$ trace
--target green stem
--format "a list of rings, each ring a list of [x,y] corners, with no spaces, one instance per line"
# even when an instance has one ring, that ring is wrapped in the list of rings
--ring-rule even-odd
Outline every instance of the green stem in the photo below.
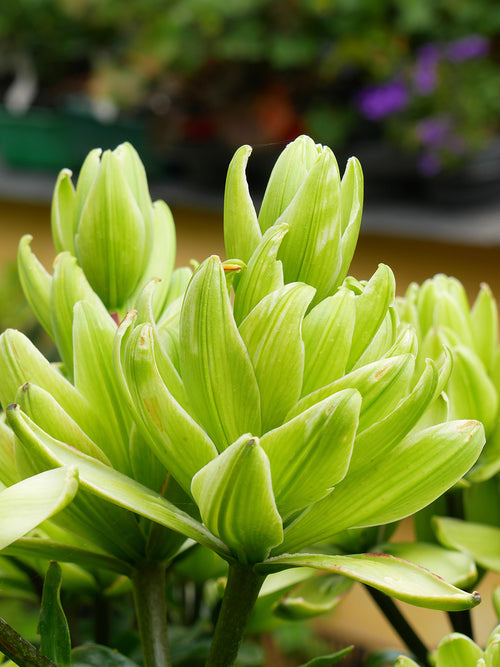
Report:
[[[0,650],[3,654],[17,665],[21,667],[56,667],[56,665],[37,650],[31,643],[26,640],[0,617]]]
[[[251,566],[246,566],[237,562],[230,565],[226,587],[211,646],[206,667],[230,667],[234,665],[250,614],[252,610],[265,577],[255,573]]]
[[[136,569],[132,577],[133,593],[140,638],[143,652],[144,667],[170,667],[171,663],[167,631],[167,608],[165,583],[166,579],[165,573],[166,569],[165,564],[146,562]]]
[[[396,631],[399,636],[421,665],[430,666],[428,649],[391,598],[376,589],[367,586],[366,588],[384,615]]]

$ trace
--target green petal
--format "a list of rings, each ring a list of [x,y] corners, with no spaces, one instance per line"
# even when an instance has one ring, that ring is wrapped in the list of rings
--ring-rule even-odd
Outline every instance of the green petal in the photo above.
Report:
[[[25,235],[21,238],[18,249],[17,262],[19,279],[25,296],[37,319],[49,335],[53,338],[53,334],[51,316],[51,295],[52,277],[45,269],[31,250],[30,245],[32,238],[30,235]]]
[[[349,355],[355,320],[354,294],[350,290],[342,288],[334,295],[324,299],[308,313],[303,322],[302,333],[305,351],[305,368],[302,395],[306,395],[340,378],[344,373]]]
[[[160,376],[155,362],[154,343],[150,324],[137,328],[130,340],[126,354],[124,369],[128,389],[141,421],[149,434],[149,444],[160,461],[172,474],[179,484],[189,493],[193,475],[217,455],[217,449],[205,432],[181,406],[172,395]]]
[[[364,186],[362,169],[360,163],[355,157],[351,157],[347,162],[346,167],[341,183],[341,197],[342,263],[339,274],[338,281],[342,281],[345,277],[348,271],[357,243],[361,221],[363,205]]]
[[[106,305],[109,310],[120,308],[134,290],[145,268],[147,243],[146,222],[120,167],[118,158],[107,150],[102,157],[100,169],[92,185],[80,214],[75,244],[78,259],[90,284]]]
[[[351,370],[370,343],[386,316],[389,307],[394,300],[395,288],[394,276],[390,268],[384,264],[380,264],[377,270],[363,288],[361,293],[357,295],[355,300],[356,312],[355,326],[347,368]]]
[[[472,332],[475,344],[475,349],[483,362],[487,370],[490,370],[493,364],[495,350],[498,344],[498,312],[497,305],[492,292],[488,285],[483,283],[471,311],[471,320]]]
[[[44,472],[17,483],[0,492],[0,548],[2,549],[32,530],[45,520],[61,510],[74,498],[78,488],[78,475],[75,467],[66,467],[61,469]]]
[[[446,387],[446,391],[450,401],[451,419],[476,419],[484,424],[486,435],[490,434],[495,424],[499,404],[497,391],[478,356],[470,349],[462,345],[453,349],[453,368],[450,378]]]
[[[469,665],[476,667],[483,656],[483,651],[468,637],[462,634],[456,633],[452,633],[444,638],[440,643],[436,652],[436,659],[438,667],[456,667],[459,665]]]
[[[72,465],[78,468],[81,488],[89,492],[89,497],[95,497],[105,519],[108,505],[113,510],[111,503],[130,512],[120,513],[128,518],[137,525],[132,513],[138,514],[178,532],[207,546],[226,558],[229,556],[227,548],[198,522],[190,516],[164,499],[163,497],[128,477],[60,442],[48,436],[21,412],[17,406],[10,406],[8,411],[9,422],[19,437],[23,438],[33,452],[56,466]],[[133,532],[130,527],[106,520],[108,538],[119,546],[120,541],[127,540],[131,551],[134,547]],[[90,517],[94,522],[96,517]]]
[[[151,251],[148,256],[149,259],[135,291],[128,299],[128,309],[135,306],[135,303],[144,285],[156,278],[159,282],[154,291],[153,300],[153,311],[155,319],[161,315],[166,301],[170,285],[170,278],[174,268],[176,253],[176,233],[172,213],[166,203],[162,201],[156,201],[153,206],[152,228],[153,240]]]
[[[299,189],[311,168],[319,158],[322,148],[318,145],[308,136],[302,135],[286,146],[276,162],[269,179],[263,199],[259,215],[259,224],[263,234],[274,224],[291,202]]]
[[[235,321],[239,324],[258,303],[266,295],[283,286],[283,276],[282,263],[276,259],[280,244],[288,229],[287,225],[276,225],[266,232],[249,261],[246,269],[241,274],[235,294],[234,305],[234,313]]]
[[[64,251],[68,251],[75,256],[74,237],[74,225],[75,215],[76,193],[71,179],[72,173],[69,169],[63,169],[58,176],[54,190],[51,206],[51,225],[52,237],[56,253]]]
[[[445,582],[423,568],[386,554],[361,554],[344,556],[308,554],[278,556],[256,566],[258,572],[267,573],[289,566],[305,566],[337,573],[373,587],[396,599],[427,608],[453,611],[473,608],[481,601],[478,593],[467,593]]]
[[[56,401],[49,392],[31,383],[27,383],[17,392],[16,401],[24,412],[42,429],[57,439],[69,443],[80,451],[110,466],[109,459],[104,453],[88,436],[81,428]]]
[[[130,463],[128,455],[128,442],[132,419],[126,405],[122,402],[112,366],[113,345],[116,326],[111,318],[86,301],[80,301],[74,307],[74,366],[75,388],[99,411],[106,426],[108,441],[105,451],[113,466],[125,473],[130,472]]]
[[[282,426],[265,434],[261,440],[261,445],[270,459],[274,492],[279,511],[284,516],[324,497],[345,475],[348,468],[358,421],[361,398],[356,390],[344,390],[315,405]]]
[[[302,319],[309,304],[314,295],[314,288],[300,283],[293,283],[274,291],[262,299],[240,325],[239,332],[245,345],[252,363],[260,392],[262,431],[267,431],[280,425],[288,412],[299,399],[303,380],[304,364],[304,345],[301,335]]]
[[[446,546],[463,551],[471,556],[480,565],[486,569],[496,572],[500,572],[500,528],[446,517],[436,517],[432,522],[439,541]]]
[[[242,146],[236,152],[229,166],[227,174],[224,199],[224,240],[227,257],[237,257],[247,263],[261,239],[261,234],[255,210],[249,191],[245,172],[248,159],[252,151],[251,146]]]
[[[336,160],[332,152],[325,148],[308,173],[306,178],[293,200],[280,217],[278,221],[288,223],[289,231],[282,244],[278,256],[283,262],[284,275],[286,283],[298,281],[313,285],[317,290],[315,303],[333,293],[340,282],[339,276],[342,264],[340,210],[340,177]]]
[[[220,451],[236,440],[243,432],[260,433],[260,397],[256,378],[249,356],[235,323],[227,291],[222,265],[217,257],[211,257],[202,264],[194,275],[186,293],[181,314],[179,350],[181,374],[197,419],[203,426]]]
[[[84,299],[92,303],[101,318],[107,317],[111,320],[102,302],[90,286],[82,270],[78,265],[76,259],[68,253],[64,252],[57,256],[54,265],[54,271],[52,283],[51,302],[52,329],[54,333],[54,339],[60,355],[69,376],[73,377],[73,325],[74,307],[77,302]]]
[[[388,451],[376,452],[355,468],[351,467],[348,474],[329,496],[314,505],[286,529],[284,542],[279,549],[295,550],[308,544],[327,540],[332,535],[350,527],[359,527],[389,523],[414,513],[431,502],[447,490],[466,473],[478,456],[484,443],[484,431],[480,423],[471,421],[457,421],[438,425],[407,436]]]
[[[256,439],[247,435],[242,437],[196,474],[192,483],[192,493],[199,507],[202,518],[207,527],[224,542],[242,563],[257,563],[267,557],[271,548],[281,542],[283,535],[282,521],[276,506],[273,493],[269,460]]]

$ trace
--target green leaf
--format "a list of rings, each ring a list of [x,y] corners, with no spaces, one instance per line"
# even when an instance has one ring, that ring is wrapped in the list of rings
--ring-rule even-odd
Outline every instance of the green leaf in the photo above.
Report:
[[[300,397],[304,368],[304,345],[301,335],[302,318],[314,294],[314,289],[301,283],[291,283],[264,297],[241,323],[239,331],[253,366],[260,394],[262,433],[282,424],[288,412]]]
[[[361,398],[357,390],[345,390],[335,394],[310,408],[282,426],[265,434],[260,443],[270,460],[274,492],[279,511],[284,516],[324,497],[345,475],[348,469],[358,422]]]
[[[76,647],[72,652],[71,657],[71,667],[138,667],[138,665],[129,658],[119,653],[115,650],[107,647],[93,644]]]
[[[235,291],[234,306],[234,318],[238,325],[258,303],[263,298],[274,290],[283,286],[283,271],[281,261],[276,260],[279,247],[288,229],[287,225],[282,224],[274,226],[266,232],[249,261],[247,267],[242,273]]]
[[[349,646],[334,653],[314,658],[306,663],[304,663],[299,667],[329,667],[332,665],[336,664],[342,660],[350,654],[354,647],[353,646]]]
[[[425,568],[457,587],[470,588],[477,579],[477,571],[473,559],[468,555],[455,550],[445,549],[436,544],[423,542],[393,543],[389,542],[377,546],[377,550],[409,561]]]
[[[3,486],[10,486],[20,480],[15,461],[14,452],[14,435],[11,429],[4,422],[5,413],[0,413],[0,490]]]
[[[311,577],[296,586],[283,597],[275,607],[275,613],[281,617],[292,620],[304,620],[330,612],[338,605],[344,595],[353,585],[354,581],[338,574],[323,574],[319,576]]]
[[[71,642],[68,624],[60,600],[60,591],[62,578],[60,565],[54,561],[51,561],[44,580],[40,614],[38,626],[38,632],[41,638],[41,652],[59,667],[71,667]]]
[[[199,507],[202,518],[207,527],[224,542],[242,563],[253,563],[263,560],[268,555],[271,548],[281,542],[283,535],[282,521],[277,509],[273,493],[269,460],[256,439],[246,434],[198,472],[192,480],[192,493]]]
[[[237,257],[247,263],[261,239],[261,234],[255,210],[249,191],[245,172],[248,159],[252,151],[251,146],[242,146],[236,152],[230,163],[227,174],[224,199],[224,240],[227,257]]]
[[[496,572],[500,572],[500,528],[446,517],[435,517],[433,521],[434,528],[439,541],[450,548],[458,549],[468,554],[480,565],[486,569]]]
[[[449,584],[421,567],[386,554],[326,555],[312,554],[298,554],[296,555],[284,555],[269,559],[255,567],[258,572],[266,574],[288,566],[305,566],[336,573],[373,587],[399,600],[427,608],[453,611],[473,608],[481,601],[478,593],[467,593]]]
[[[86,569],[100,569],[125,575],[129,578],[133,572],[131,565],[124,561],[106,554],[72,544],[39,537],[24,537],[17,540],[5,548],[4,555],[20,558],[53,559],[63,563],[73,563],[81,566]]]
[[[464,475],[478,456],[484,443],[484,431],[480,423],[471,421],[455,421],[428,428],[420,432],[410,434],[391,447],[389,451],[374,452],[354,469],[350,467],[348,474],[329,496],[317,503],[299,517],[286,529],[284,541],[279,551],[294,551],[306,545],[327,540],[330,536],[347,528],[386,524],[414,513],[431,502],[447,490]]]
[[[181,314],[179,350],[181,374],[196,417],[221,452],[244,432],[260,433],[260,397],[256,377],[247,351],[235,323],[227,291],[223,269],[219,258],[213,256],[204,262],[195,273],[186,292]]]
[[[49,437],[32,422],[15,406],[10,406],[8,411],[9,415],[9,422],[19,437],[23,437],[26,442],[30,442],[32,449],[38,449],[54,465],[60,466],[71,465],[78,467],[81,487],[92,494],[183,534],[211,548],[225,558],[229,556],[228,549],[201,524],[154,492],[131,479],[70,447]],[[127,529],[124,536],[130,541],[130,534]],[[113,531],[112,538],[117,539],[116,531]]]
[[[483,651],[468,637],[462,634],[456,633],[452,633],[444,638],[440,643],[436,652],[436,659],[438,667],[457,667],[457,665],[470,665],[476,667],[477,663],[483,656]]]
[[[31,250],[30,243],[32,239],[32,235],[24,235],[21,239],[19,243],[17,258],[17,265],[19,278],[25,297],[36,317],[50,337],[53,338],[53,334],[51,316],[51,295],[52,277],[46,270]]]
[[[355,320],[355,297],[351,290],[342,288],[334,295],[324,299],[308,313],[303,322],[302,333],[305,351],[305,368],[302,392],[303,396],[331,383],[344,375],[347,362],[349,355]]]
[[[51,206],[51,227],[52,237],[56,253],[68,251],[75,256],[74,237],[74,229],[76,194],[73,184],[71,180],[72,172],[68,169],[63,169],[59,173],[54,190]]]
[[[44,472],[17,483],[0,492],[0,548],[4,548],[16,540],[22,537],[48,518],[60,511],[74,498],[78,487],[78,473],[74,467],[66,467],[61,469]]]

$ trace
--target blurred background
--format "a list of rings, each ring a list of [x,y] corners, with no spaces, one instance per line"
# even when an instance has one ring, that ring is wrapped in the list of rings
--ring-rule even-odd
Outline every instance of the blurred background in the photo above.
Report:
[[[223,188],[227,166],[235,149],[246,142],[254,147],[247,174],[257,203],[262,196],[273,162],[287,143],[303,132],[334,149],[342,171],[349,155],[358,155],[364,168],[366,191],[364,222],[351,273],[361,279],[370,277],[380,261],[391,265],[401,295],[411,280],[420,282],[440,271],[460,278],[472,299],[483,280],[500,296],[500,2],[493,0],[201,0],[5,0],[0,8],[0,329],[13,326],[40,336],[23,300],[13,264],[20,235],[32,233],[34,250],[49,268],[54,254],[50,238],[50,201],[58,170],[68,166],[76,175],[86,153],[94,147],[113,148],[124,139],[132,142],[146,165],[153,197],[165,199],[172,208],[178,231],[178,266],[215,252],[223,256],[222,225]],[[371,602],[350,597],[351,610],[335,620],[344,636],[362,644],[359,634],[371,629],[370,645],[398,644],[385,626],[360,623],[359,611]],[[447,630],[435,627],[436,640]],[[491,618],[483,623],[489,633]]]

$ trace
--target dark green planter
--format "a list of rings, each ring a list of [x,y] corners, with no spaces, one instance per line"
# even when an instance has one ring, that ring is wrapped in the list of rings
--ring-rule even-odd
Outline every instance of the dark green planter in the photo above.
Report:
[[[21,115],[12,115],[0,106],[0,155],[8,166],[38,170],[59,170],[63,167],[79,169],[84,158],[92,148],[114,148],[124,141],[130,141],[146,161],[151,151],[148,143],[146,126],[143,121],[134,119],[121,119],[109,124],[105,124],[90,116],[61,110],[54,111],[36,107]]]

